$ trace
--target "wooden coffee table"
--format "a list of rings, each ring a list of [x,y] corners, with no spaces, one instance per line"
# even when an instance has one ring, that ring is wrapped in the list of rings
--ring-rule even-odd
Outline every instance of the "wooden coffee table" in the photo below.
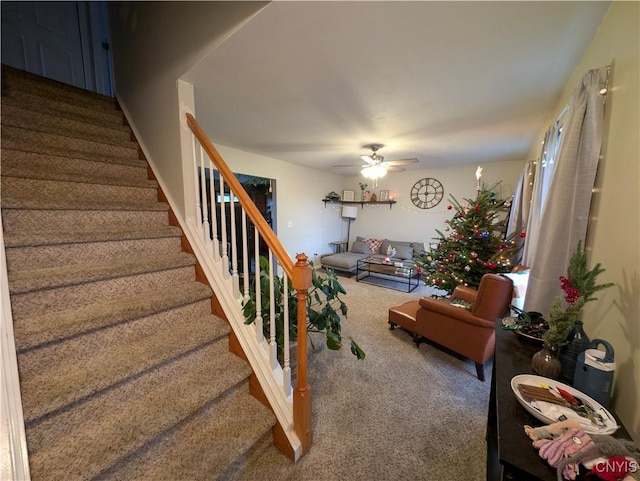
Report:
[[[356,272],[356,281],[360,282],[364,282],[382,287],[409,292],[412,292],[418,285],[420,281],[415,264],[411,261],[404,260],[396,258],[390,258],[389,262],[385,262],[386,256],[374,255],[357,261]]]

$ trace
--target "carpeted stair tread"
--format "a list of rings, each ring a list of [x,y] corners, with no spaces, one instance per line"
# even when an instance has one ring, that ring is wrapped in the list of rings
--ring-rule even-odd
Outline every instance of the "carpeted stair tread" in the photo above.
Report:
[[[71,103],[65,102],[56,98],[51,98],[9,87],[3,89],[2,96],[2,106],[11,105],[35,112],[50,114],[62,118],[87,122],[104,127],[120,130],[125,126],[122,112],[116,109],[115,107],[111,110],[98,110]]]
[[[95,393],[132,378],[145,371],[155,369],[164,363],[210,341],[225,338],[229,332],[229,324],[210,314],[210,303],[201,301],[103,329],[57,343],[20,353],[18,359],[25,419],[31,421],[71,405]]]
[[[92,160],[99,160],[126,163],[139,161],[137,144],[133,142],[128,142],[117,145],[92,140],[82,139],[61,135],[9,126],[2,126],[2,149],[10,149],[34,152],[52,155],[67,156]]]
[[[101,184],[86,184],[36,179],[28,179],[2,176],[2,207],[8,208],[50,209],[113,210],[154,210],[167,209],[166,205],[157,201],[157,193],[156,189],[149,187],[105,185]]]
[[[185,253],[178,253],[171,256],[167,255],[160,258],[154,256],[114,259],[82,265],[75,265],[27,270],[9,270],[9,286],[11,294],[17,294],[46,289],[50,289],[75,285],[113,278],[131,276],[138,274],[172,269],[194,265],[196,260],[192,255]]]
[[[91,240],[96,237],[90,231],[85,238],[79,237],[64,243],[59,243],[61,239],[57,237],[53,239],[48,236],[40,236],[40,232],[36,233],[33,239],[23,239],[29,242],[56,242],[58,243],[7,247],[6,252],[7,265],[10,270],[29,270],[44,267],[51,267],[98,262],[108,259],[114,259],[125,257],[149,256],[151,253],[155,256],[171,255],[181,250],[181,234],[178,227],[170,231],[165,230],[156,232],[151,232],[149,236],[144,236],[144,231],[140,230],[140,236],[133,232],[131,239],[118,239],[114,237],[126,237],[115,231],[106,233],[111,239],[103,239]]]
[[[12,295],[12,309],[14,319],[20,319],[41,313],[47,310],[61,310],[73,305],[79,308],[85,305],[97,302],[117,301],[121,298],[139,294],[181,283],[189,283],[194,281],[194,265],[186,265],[181,267],[146,272],[130,275],[122,275],[106,279],[100,279],[94,282],[87,282],[48,289],[40,289]]]
[[[97,229],[41,230],[21,230],[17,232],[6,231],[4,235],[5,247],[10,248],[15,247],[40,246],[92,242],[100,242],[142,239],[153,239],[167,237],[181,237],[182,232],[179,227],[164,225],[149,227],[138,227],[134,225],[128,228]]]
[[[62,310],[44,313],[21,319],[14,319],[14,328],[17,350],[22,351],[63,339],[94,331],[98,329],[119,324],[137,318],[147,316],[173,308],[201,301],[208,301],[211,295],[211,289],[207,286],[198,282],[192,282],[187,284],[180,284],[153,290],[149,292],[122,298],[117,301],[98,302],[80,307],[74,306]]]
[[[96,210],[101,209],[105,211],[131,210],[136,211],[168,211],[168,205],[162,203],[144,202],[119,201],[117,200],[105,201],[95,200],[53,199],[41,200],[43,199],[14,199],[8,198],[3,195],[2,204],[2,208],[17,209],[32,209],[55,210]]]
[[[107,110],[97,110],[81,106],[76,103],[67,103],[60,99],[47,97],[28,92],[24,92],[17,89],[8,88],[3,90],[2,101],[4,112],[14,112],[8,109],[18,109],[24,111],[20,116],[28,114],[38,118],[44,115],[58,123],[72,122],[85,124],[92,127],[98,127],[102,129],[108,129],[114,132],[131,132],[130,128],[124,121],[123,113],[113,105]],[[5,120],[10,122],[14,121],[11,115],[5,115]]]
[[[127,461],[136,464],[135,456],[168,434],[179,429],[185,421],[193,418],[198,411],[215,402],[219,396],[231,388],[247,397],[245,380],[250,371],[247,365],[228,351],[225,342],[214,342],[179,357],[158,369],[144,374],[129,382],[100,393],[78,405],[72,410],[62,412],[33,426],[27,425],[32,479],[100,479],[99,474],[107,471],[115,464]],[[214,452],[226,443],[225,437],[218,439],[208,439],[204,442]],[[234,416],[242,416],[244,411],[236,411]]]
[[[51,79],[42,77],[28,72],[16,69],[3,65],[3,79],[5,83],[10,84],[10,88],[43,96],[56,98],[69,103],[85,106],[101,110],[109,111],[115,109],[115,102],[114,98],[102,95]]]
[[[142,160],[139,166],[118,164],[103,162],[96,162],[84,159],[74,159],[67,157],[54,156],[28,152],[4,149],[2,153],[2,174],[6,177],[13,177],[86,183],[148,187],[157,188],[157,182],[148,179],[146,166]]]
[[[104,478],[108,479],[125,480],[139,479],[159,481],[173,481],[183,478],[187,472],[190,481],[219,479],[234,463],[237,459],[242,459],[253,444],[267,436],[271,437],[271,430],[275,423],[275,416],[257,400],[244,394],[245,386],[227,394],[215,404],[207,406],[201,413],[191,418],[174,433],[152,446],[142,455],[120,469],[110,470]],[[270,476],[265,472],[265,480]]]
[[[121,142],[129,142],[131,139],[131,131],[125,126],[119,129],[106,128],[94,124],[81,121],[57,117],[57,116],[39,112],[35,112],[11,105],[3,104],[2,125],[15,127],[67,136],[73,136],[79,138],[117,145]]]
[[[43,179],[34,179],[15,177],[2,177],[3,194],[16,198],[28,196],[20,192],[30,191],[31,197],[45,199],[64,196],[69,197],[93,198],[104,197],[106,201],[116,198],[120,200],[130,200],[135,202],[140,200],[147,201],[151,200],[158,202],[156,185],[137,186],[100,184],[87,184],[79,182],[72,182]]]
[[[163,209],[129,211],[117,210],[67,210],[63,209],[57,210],[39,210],[15,208],[11,209],[4,209],[2,219],[5,231],[15,232],[21,229],[31,230],[36,226],[43,230],[101,229],[126,229],[132,226],[145,227],[156,227],[167,223],[167,218],[168,205],[156,203],[155,208],[159,204]]]

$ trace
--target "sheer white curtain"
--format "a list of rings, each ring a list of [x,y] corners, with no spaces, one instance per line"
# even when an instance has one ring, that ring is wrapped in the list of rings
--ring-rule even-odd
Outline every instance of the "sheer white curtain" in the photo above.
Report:
[[[534,182],[531,188],[530,213],[527,222],[526,230],[527,234],[526,241],[523,248],[522,260],[522,264],[532,267],[535,263],[535,258],[542,219],[542,215],[556,164],[557,155],[562,131],[562,125],[563,113],[558,118],[548,130],[545,135],[539,160],[534,164]]]
[[[523,246],[524,240],[516,235],[521,232],[526,232],[530,212],[533,187],[535,176],[535,171],[536,161],[528,161],[520,175],[513,197],[507,228],[507,238],[513,235],[518,246]],[[523,253],[521,251],[513,260],[514,264],[521,263]]]
[[[592,192],[601,151],[604,119],[604,102],[600,91],[606,84],[608,67],[603,67],[586,73],[570,99],[561,125],[552,126],[545,141],[548,155],[553,141],[559,142],[553,164],[540,165],[535,183],[529,226],[525,247],[523,262],[531,267],[525,303],[525,310],[548,313],[553,298],[560,293],[559,276],[565,274],[569,259],[579,240],[585,241]],[[549,189],[545,195],[545,184]],[[548,174],[551,179],[544,180]],[[548,172],[543,171],[549,166]]]

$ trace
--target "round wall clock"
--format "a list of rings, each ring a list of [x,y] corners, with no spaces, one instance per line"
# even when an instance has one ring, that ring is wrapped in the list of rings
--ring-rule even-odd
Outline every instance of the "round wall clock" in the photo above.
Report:
[[[423,178],[415,183],[411,190],[411,200],[418,208],[425,209],[433,208],[440,203],[444,195],[444,189],[441,183],[437,179],[431,178]]]

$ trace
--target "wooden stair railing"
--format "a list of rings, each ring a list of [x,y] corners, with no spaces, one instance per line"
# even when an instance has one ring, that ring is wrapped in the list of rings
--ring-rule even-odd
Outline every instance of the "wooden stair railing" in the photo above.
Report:
[[[255,271],[258,278],[260,273],[258,239],[262,239],[269,249],[270,266],[277,264],[282,269],[285,289],[290,278],[298,301],[297,324],[297,381],[291,396],[288,336],[289,329],[285,320],[284,366],[277,365],[274,305],[271,301],[271,321],[270,338],[266,344],[262,335],[262,324],[259,283],[256,299],[258,305],[255,326],[256,343],[264,345],[268,344],[268,353],[264,354],[276,374],[272,382],[283,386],[282,395],[289,403],[294,431],[300,444],[292,457],[297,459],[308,451],[312,443],[311,419],[312,409],[312,397],[307,375],[307,325],[306,302],[307,293],[312,284],[310,268],[306,254],[297,254],[295,263],[291,258],[265,219],[192,114],[186,113],[186,122],[192,133],[194,185],[200,192],[195,194],[195,218],[205,243],[211,246],[213,257],[221,261],[224,274],[229,276],[230,291],[239,301],[239,309],[250,297],[248,250],[245,214],[255,229]],[[237,260],[238,254],[238,239],[234,217],[235,213],[234,202],[236,197],[242,209],[242,231],[240,237],[242,243],[244,292],[240,293]],[[225,182],[229,190],[231,225],[226,227]],[[219,177],[220,202],[216,201],[213,177],[213,169],[217,170]],[[261,362],[260,355],[244,352],[250,363]],[[206,193],[207,172],[209,176],[210,201]],[[228,261],[227,243],[230,244],[232,262]],[[218,239],[217,222],[221,222],[221,240]],[[217,203],[220,204],[220,217],[215,212]],[[247,326],[230,324],[240,330]],[[227,231],[231,232],[231,241],[227,242]],[[280,372],[284,373],[281,380],[277,376]],[[279,411],[271,406],[277,417]],[[269,285],[273,291],[273,277]],[[287,432],[286,426],[280,426]]]

